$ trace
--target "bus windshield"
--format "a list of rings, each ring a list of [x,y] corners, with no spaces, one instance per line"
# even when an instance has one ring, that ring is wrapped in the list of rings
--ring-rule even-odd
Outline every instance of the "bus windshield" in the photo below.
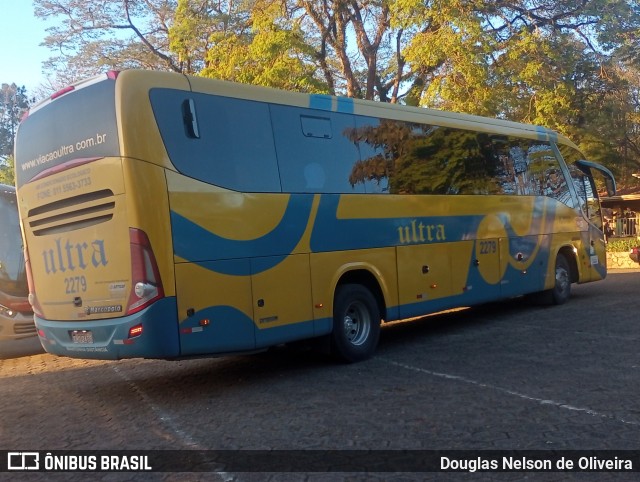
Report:
[[[25,296],[28,291],[23,255],[22,242],[20,232],[18,213],[15,196],[13,192],[4,188],[0,190],[0,225],[3,227],[0,230],[0,291],[10,295],[21,296]]]

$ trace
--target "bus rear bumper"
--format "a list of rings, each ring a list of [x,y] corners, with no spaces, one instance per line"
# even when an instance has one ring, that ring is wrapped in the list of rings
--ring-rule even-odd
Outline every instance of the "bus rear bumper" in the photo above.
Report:
[[[180,352],[176,302],[175,297],[169,297],[159,300],[146,309],[132,315],[122,317],[78,322],[48,320],[35,316],[36,328],[43,347],[48,353],[77,358],[106,359],[141,358],[169,358],[178,356]],[[132,336],[130,329],[141,327],[140,334]]]

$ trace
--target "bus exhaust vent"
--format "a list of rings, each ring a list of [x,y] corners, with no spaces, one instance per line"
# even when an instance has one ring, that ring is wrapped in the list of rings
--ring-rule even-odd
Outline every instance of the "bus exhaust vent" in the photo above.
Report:
[[[28,222],[34,235],[39,236],[62,233],[83,228],[111,220],[116,202],[112,190],[105,189],[72,197],[54,202],[28,210]]]

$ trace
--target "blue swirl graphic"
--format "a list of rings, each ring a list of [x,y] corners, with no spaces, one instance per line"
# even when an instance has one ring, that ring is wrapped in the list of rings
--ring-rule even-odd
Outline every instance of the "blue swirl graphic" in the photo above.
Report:
[[[247,263],[239,262],[215,263],[216,271],[225,274],[240,276],[245,276],[262,272],[272,268],[284,260],[298,244],[306,228],[311,211],[314,195],[291,195],[285,212],[280,222],[273,230],[261,237],[250,240],[234,240],[220,236],[198,225],[175,211],[171,211],[171,223],[175,255],[210,269],[212,260],[236,260],[259,257],[266,257],[259,263]]]

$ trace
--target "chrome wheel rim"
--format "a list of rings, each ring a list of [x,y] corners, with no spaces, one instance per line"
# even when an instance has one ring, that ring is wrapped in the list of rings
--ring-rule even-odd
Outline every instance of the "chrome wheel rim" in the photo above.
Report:
[[[562,267],[556,267],[556,284],[558,291],[562,292],[562,293],[566,292],[570,284],[568,271]]]
[[[357,301],[350,303],[343,318],[343,326],[346,339],[353,345],[358,346],[363,344],[368,339],[371,328],[371,316],[364,303]]]

